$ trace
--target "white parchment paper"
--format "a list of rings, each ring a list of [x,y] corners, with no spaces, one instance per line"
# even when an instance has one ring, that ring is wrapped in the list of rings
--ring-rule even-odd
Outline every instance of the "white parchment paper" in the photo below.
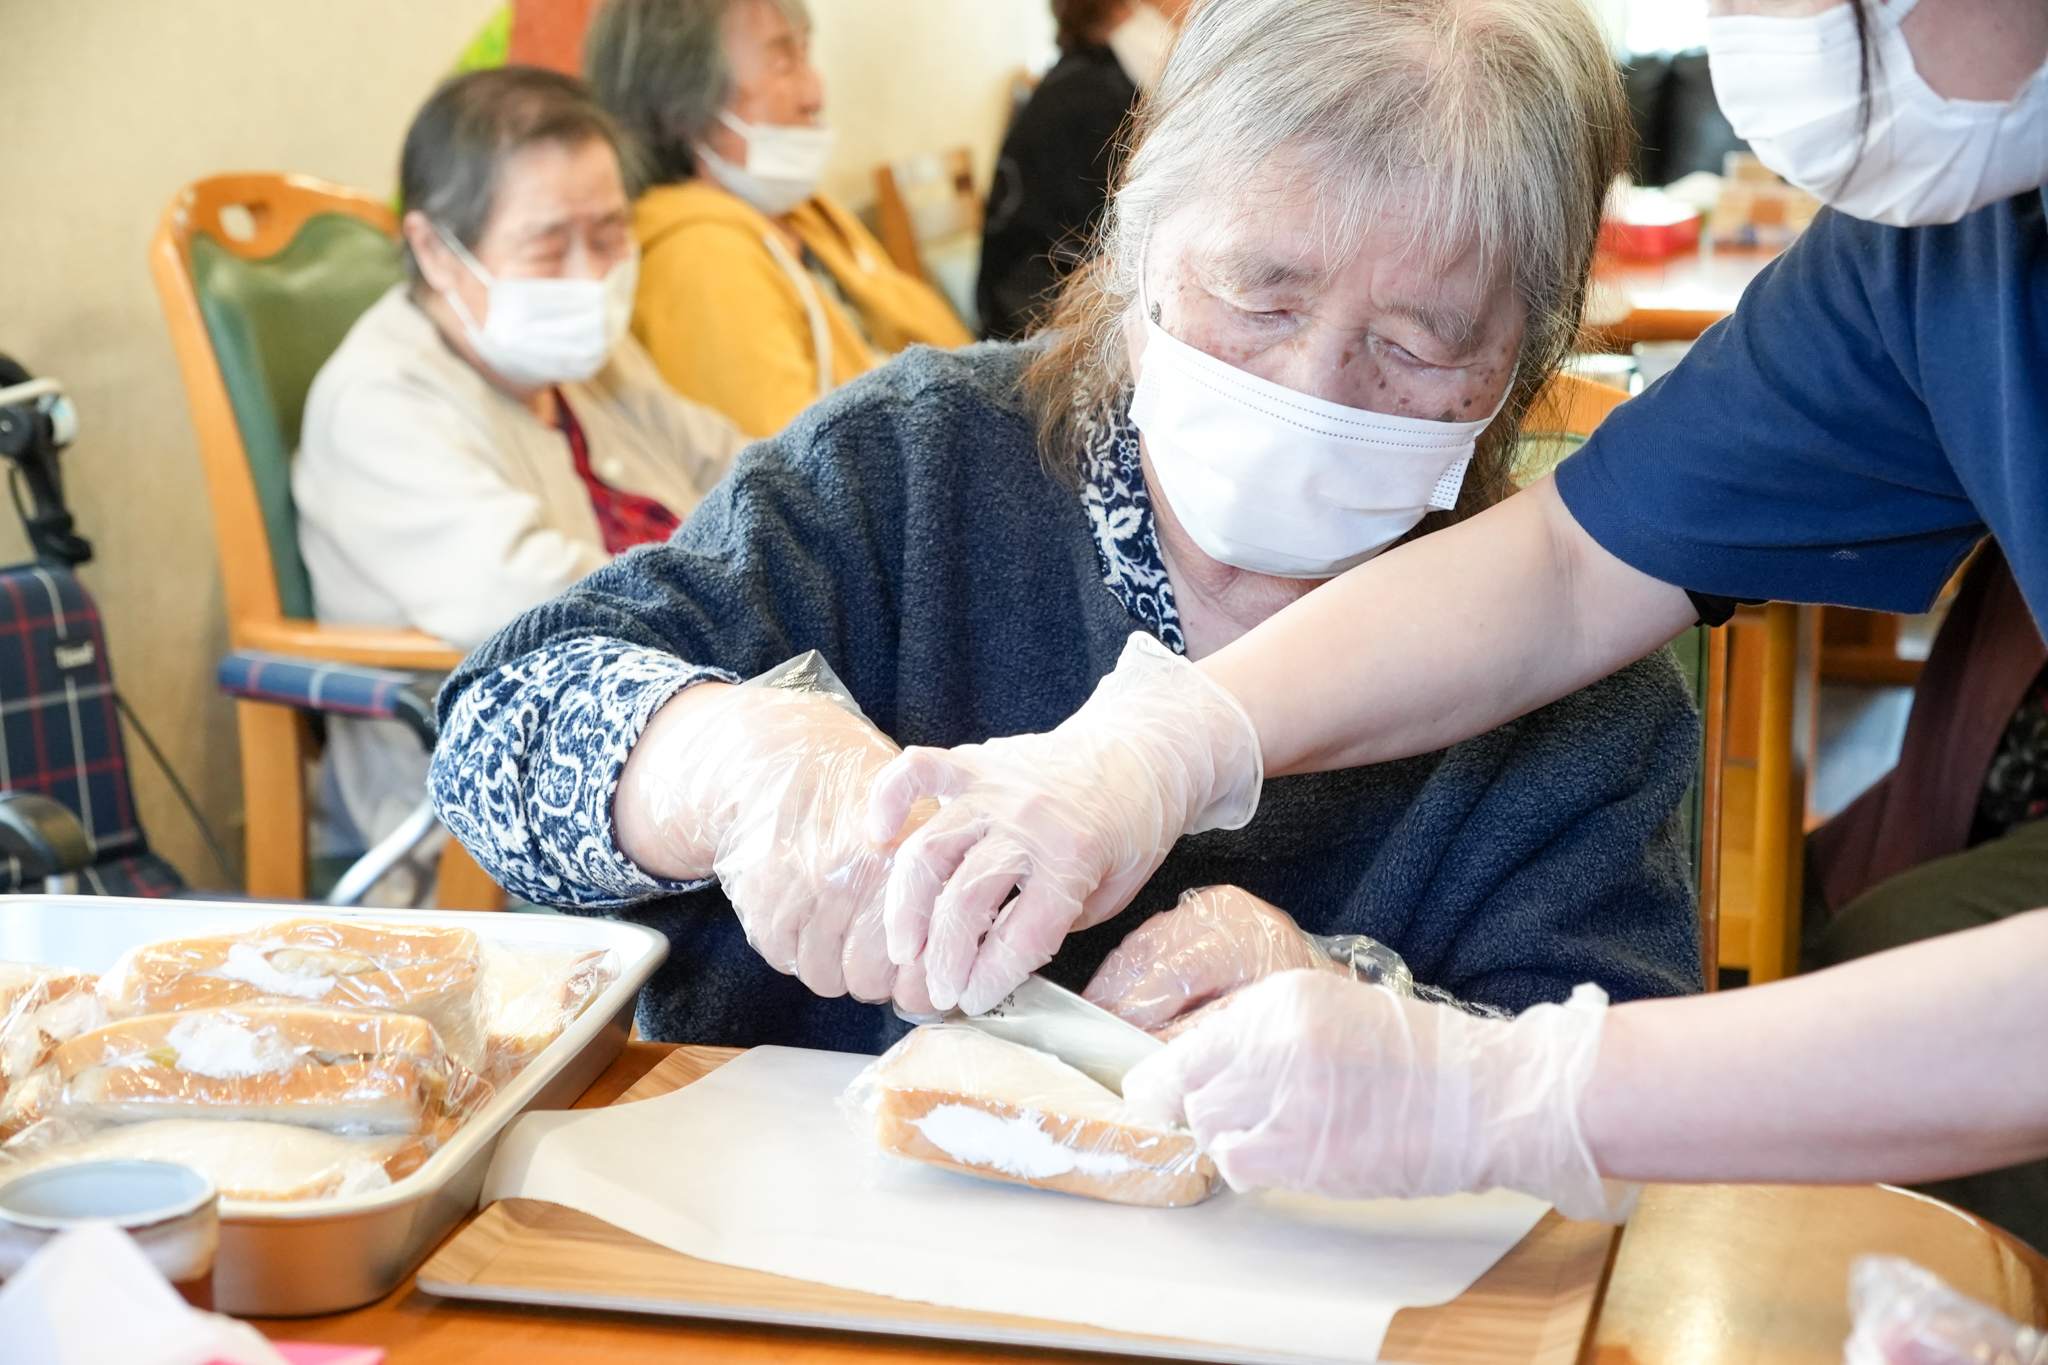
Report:
[[[669,1096],[599,1110],[528,1114],[509,1129],[487,1178],[483,1200],[520,1197],[561,1203],[660,1244],[702,1259],[891,1297],[1337,1361],[1373,1361],[1395,1310],[1444,1303],[1463,1292],[1532,1228],[1548,1206],[1509,1192],[1421,1201],[1339,1202],[1283,1193],[1223,1194],[1190,1209],[1134,1208],[986,1181],[880,1155],[839,1109],[839,1095],[871,1057],[761,1046]]]

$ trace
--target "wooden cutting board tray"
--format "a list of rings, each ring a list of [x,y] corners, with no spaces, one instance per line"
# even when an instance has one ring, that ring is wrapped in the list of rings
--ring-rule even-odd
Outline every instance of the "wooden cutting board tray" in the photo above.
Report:
[[[701,1260],[660,1246],[575,1210],[541,1201],[507,1200],[494,1203],[420,1268],[419,1288],[450,1297],[1141,1356],[1263,1365],[1303,1359],[1194,1342],[1121,1333],[1082,1324],[964,1310],[862,1293]],[[1576,1365],[1611,1268],[1617,1230],[1601,1224],[1566,1221],[1552,1212],[1463,1295],[1443,1307],[1402,1309],[1394,1316],[1380,1358],[1409,1365]],[[737,1050],[687,1047],[679,1049],[621,1097],[620,1104],[667,1093],[702,1077],[738,1054]]]

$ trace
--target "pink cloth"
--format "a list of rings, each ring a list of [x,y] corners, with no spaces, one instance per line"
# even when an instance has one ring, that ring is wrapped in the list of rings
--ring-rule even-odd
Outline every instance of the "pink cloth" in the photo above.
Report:
[[[371,1347],[273,1341],[270,1345],[292,1365],[383,1365],[386,1359],[384,1348]],[[224,1365],[216,1360],[209,1365]]]

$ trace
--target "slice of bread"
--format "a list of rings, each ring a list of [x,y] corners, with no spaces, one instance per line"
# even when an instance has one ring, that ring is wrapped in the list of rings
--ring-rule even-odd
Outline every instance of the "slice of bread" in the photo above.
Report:
[[[1199,1203],[1220,1188],[1219,1173],[1187,1132],[1154,1127],[1137,1120],[1115,1093],[1050,1055],[958,1024],[917,1028],[872,1067],[864,1080],[870,1089],[875,1140],[885,1151],[983,1177],[1133,1205],[1175,1207]]]

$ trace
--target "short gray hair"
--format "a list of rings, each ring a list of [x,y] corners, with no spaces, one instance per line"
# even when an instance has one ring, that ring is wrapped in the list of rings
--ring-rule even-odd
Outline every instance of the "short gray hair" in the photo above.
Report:
[[[690,178],[696,171],[695,145],[710,129],[732,96],[732,75],[725,48],[725,28],[733,11],[753,0],[609,0],[593,18],[584,41],[584,75],[600,101],[638,146],[638,176],[644,183],[669,183]],[[810,21],[803,0],[768,0],[800,30],[808,31]]]
[[[1391,191],[1419,191],[1438,260],[1475,246],[1489,266],[1506,265],[1527,312],[1526,332],[1509,401],[1480,445],[1458,511],[1425,521],[1423,531],[1478,510],[1505,495],[1514,437],[1529,400],[1569,353],[1577,337],[1605,191],[1629,150],[1628,111],[1608,48],[1584,0],[1203,0],[1188,20],[1157,89],[1136,115],[1127,160],[1090,261],[1066,284],[1050,321],[1054,336],[1025,375],[1050,473],[1076,480],[1083,433],[1122,400],[1131,380],[1120,326],[1137,299],[1145,246],[1161,221],[1200,196],[1249,182],[1252,171],[1283,151],[1302,159],[1325,189],[1323,224],[1340,242],[1372,219]]]
[[[415,117],[401,150],[400,193],[404,209],[419,211],[465,247],[475,248],[487,227],[505,164],[526,147],[550,142],[576,146],[599,139],[620,154],[622,136],[611,118],[599,107],[581,81],[554,71],[528,66],[509,66],[461,74],[441,84]],[[403,249],[408,273],[416,283],[422,278],[409,243]]]

